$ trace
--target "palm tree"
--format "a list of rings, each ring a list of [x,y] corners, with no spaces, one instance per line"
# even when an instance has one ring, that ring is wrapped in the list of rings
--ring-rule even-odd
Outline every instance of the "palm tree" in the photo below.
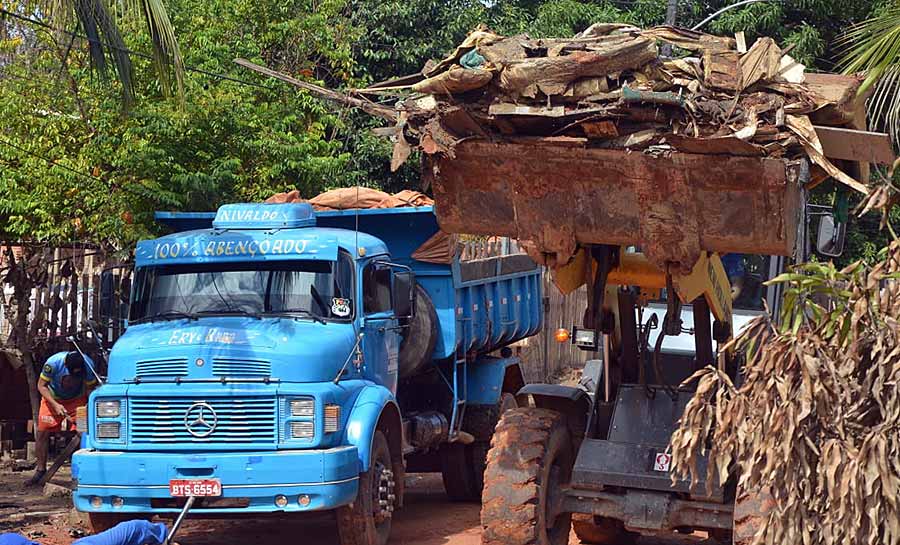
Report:
[[[874,86],[874,92],[868,103],[868,117],[873,128],[885,130],[889,133],[896,147],[900,147],[900,1],[894,0],[875,13],[872,17],[851,27],[840,40],[844,50],[844,57],[840,65],[845,73],[865,72],[867,74],[859,93],[864,93]]]
[[[131,52],[127,47],[121,33],[119,21],[136,23],[145,25],[152,43],[152,55],[150,55],[164,92],[171,88],[171,77],[174,73],[178,95],[183,93],[183,65],[173,26],[161,0],[45,0],[37,8],[38,12],[47,14],[62,38],[71,46],[76,39],[86,39],[92,66],[101,74],[112,72],[122,86],[124,103],[128,105],[133,101],[133,90]],[[76,31],[70,31],[74,21]]]

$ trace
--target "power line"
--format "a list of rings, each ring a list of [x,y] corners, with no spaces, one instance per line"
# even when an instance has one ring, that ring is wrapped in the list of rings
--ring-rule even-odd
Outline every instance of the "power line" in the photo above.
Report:
[[[4,139],[0,137],[0,144],[4,144],[21,152],[44,161],[51,165],[56,166],[88,179],[103,182],[107,182],[101,178],[81,172],[77,170],[57,162],[47,157],[38,154],[18,145]]]
[[[42,21],[28,17],[0,8],[0,14],[14,18],[24,22],[36,25],[48,30],[52,30],[82,39],[95,44],[102,45],[108,48],[126,53],[141,58],[151,60],[155,60],[153,56],[149,54],[121,47],[102,40],[93,39],[81,34],[56,27]],[[270,89],[264,85],[244,80],[223,74],[217,73],[194,67],[185,65],[183,70],[201,74],[218,79],[259,88]]]

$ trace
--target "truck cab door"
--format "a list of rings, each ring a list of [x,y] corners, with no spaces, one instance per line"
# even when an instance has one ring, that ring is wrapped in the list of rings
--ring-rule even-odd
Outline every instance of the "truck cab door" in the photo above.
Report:
[[[363,325],[363,353],[366,377],[388,388],[392,393],[396,394],[398,375],[398,363],[400,338],[397,320],[392,307],[392,270],[386,265],[371,261],[363,268],[362,279]]]

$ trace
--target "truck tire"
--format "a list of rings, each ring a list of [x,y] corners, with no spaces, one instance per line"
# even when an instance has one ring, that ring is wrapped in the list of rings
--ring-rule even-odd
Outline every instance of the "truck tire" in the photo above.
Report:
[[[442,445],[439,453],[441,464],[441,473],[445,491],[450,501],[475,501],[476,496],[480,498],[480,491],[476,493],[476,488],[469,462],[468,447],[460,443],[448,443]]]
[[[481,501],[484,484],[484,474],[487,462],[487,456],[496,427],[503,414],[518,407],[514,394],[503,392],[497,405],[483,411],[478,411],[471,428],[465,429],[477,439],[467,449],[471,463],[470,469],[477,494],[473,501]]]
[[[462,429],[475,437],[475,441],[469,445],[453,444],[445,445],[441,450],[442,475],[446,492],[451,501],[470,502],[480,502],[484,485],[484,473],[486,465],[486,459],[495,428],[502,414],[517,407],[515,398],[512,394],[504,392],[496,405],[492,406],[483,405],[467,408]]]
[[[416,296],[415,315],[409,322],[408,327],[403,328],[398,360],[399,378],[403,379],[412,376],[421,368],[430,361],[436,344],[438,333],[438,319],[434,305],[427,293],[421,286],[416,284]]]
[[[482,545],[565,545],[568,541],[571,524],[571,513],[551,513],[551,505],[560,503],[553,495],[559,493],[570,479],[574,460],[571,438],[563,416],[558,412],[541,408],[524,407],[510,410],[500,418],[488,456],[481,519],[483,530]]]
[[[758,531],[767,523],[770,513],[775,507],[774,497],[767,490],[751,492],[738,487],[733,515],[733,539],[734,545],[750,545]]]
[[[376,430],[373,439],[373,446],[369,469],[359,475],[359,486],[356,500],[349,505],[338,508],[336,513],[339,541],[340,545],[386,545],[390,534],[392,514],[396,504],[396,484],[393,479],[391,455],[386,437],[380,430]]]
[[[625,530],[621,521],[604,517],[597,517],[585,514],[574,514],[572,520],[572,526],[575,533],[582,543],[594,545],[630,545],[635,542],[638,534]]]
[[[108,530],[120,523],[130,520],[140,519],[149,520],[151,516],[144,516],[137,514],[115,513],[88,513],[88,523],[90,531],[95,534]]]

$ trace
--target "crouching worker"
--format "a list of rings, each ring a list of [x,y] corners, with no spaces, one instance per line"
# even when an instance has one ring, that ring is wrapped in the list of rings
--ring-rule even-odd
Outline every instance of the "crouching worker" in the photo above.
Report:
[[[78,408],[87,404],[87,395],[96,384],[92,360],[78,352],[61,352],[49,357],[42,369],[37,388],[42,398],[36,432],[36,455],[37,461],[34,475],[25,486],[37,486],[46,473],[46,469],[49,445],[49,434],[53,432],[76,430],[76,412]],[[66,421],[66,429],[61,429]]]

